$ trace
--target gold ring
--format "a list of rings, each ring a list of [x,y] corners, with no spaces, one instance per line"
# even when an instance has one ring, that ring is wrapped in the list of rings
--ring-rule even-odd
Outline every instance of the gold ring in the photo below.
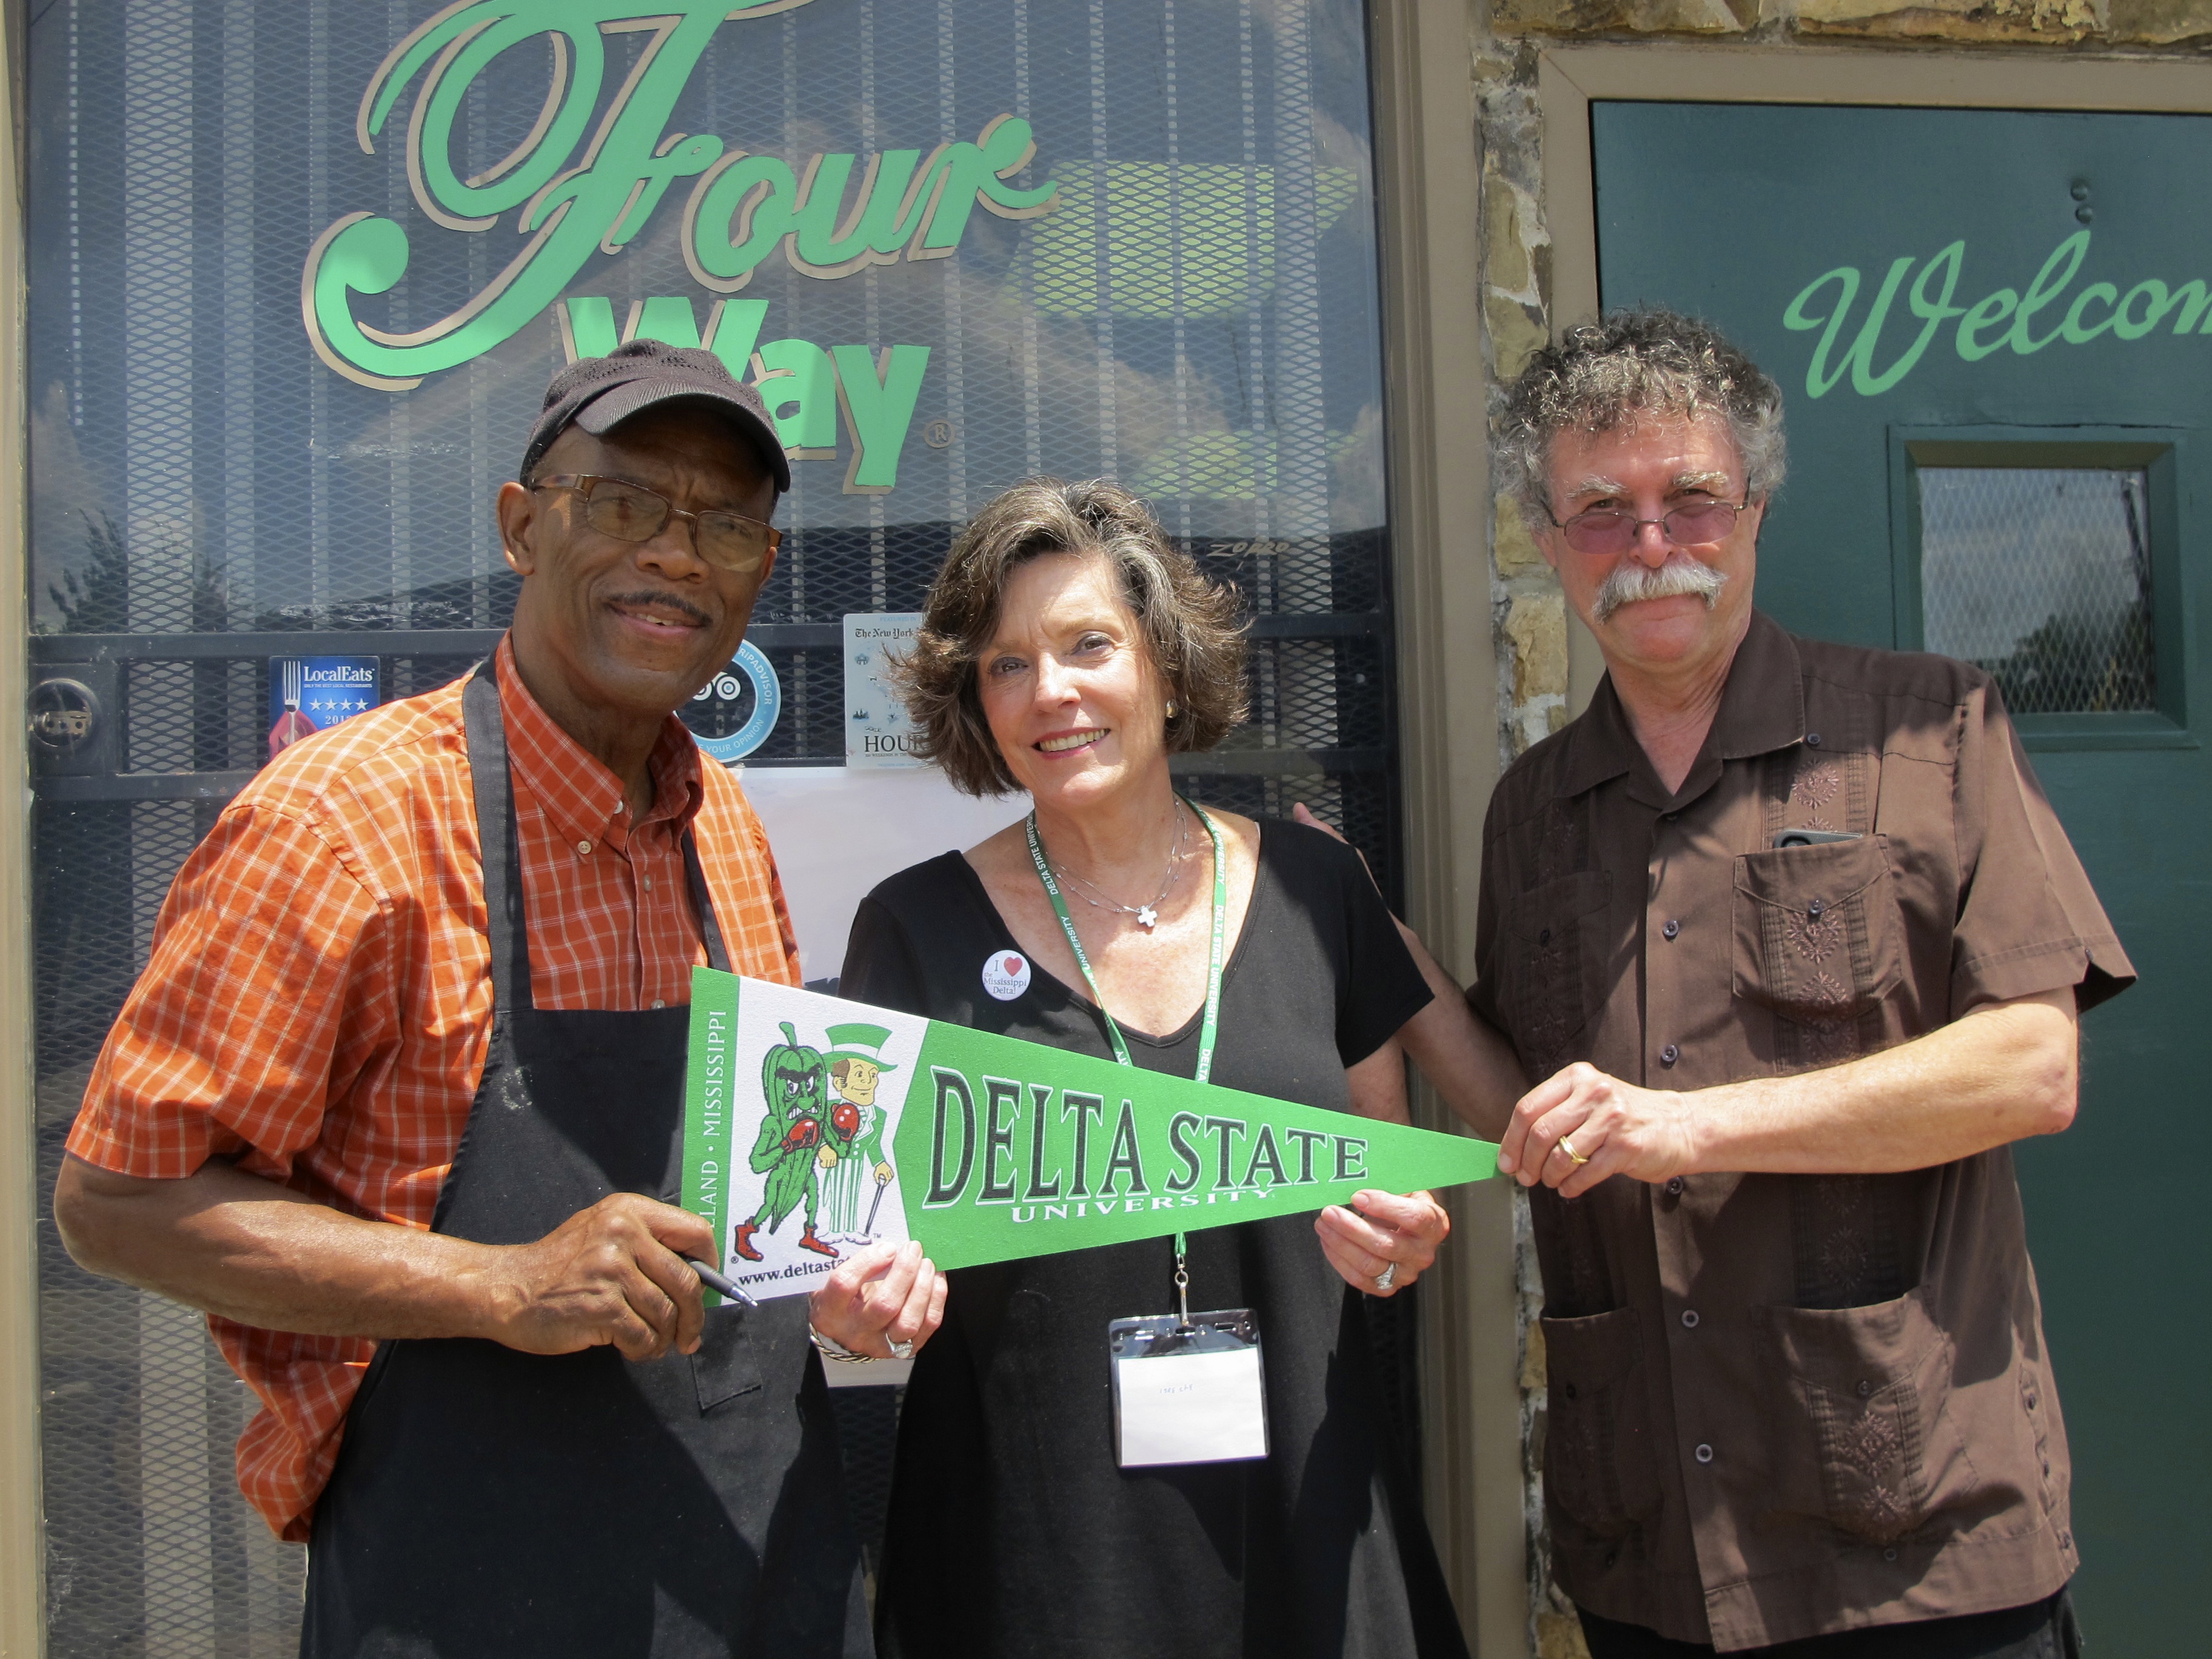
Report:
[[[1577,1167],[1588,1164],[1589,1159],[1576,1152],[1567,1136],[1562,1135],[1557,1144],[1558,1149],[1565,1152]]]

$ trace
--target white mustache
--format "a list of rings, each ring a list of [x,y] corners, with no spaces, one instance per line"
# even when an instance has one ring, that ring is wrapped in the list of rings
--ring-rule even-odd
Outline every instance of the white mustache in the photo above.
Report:
[[[1714,608],[1729,576],[1687,556],[1676,556],[1656,569],[1630,560],[1620,563],[1602,582],[1593,600],[1593,619],[1601,625],[1623,605],[1641,601],[1681,596],[1701,597],[1709,611]]]

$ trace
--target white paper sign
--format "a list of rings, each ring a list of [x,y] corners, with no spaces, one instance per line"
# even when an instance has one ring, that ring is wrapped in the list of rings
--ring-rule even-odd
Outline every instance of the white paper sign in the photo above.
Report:
[[[1027,796],[972,798],[957,793],[939,769],[872,770],[833,766],[744,769],[742,785],[768,831],[801,950],[803,976],[810,981],[839,975],[856,909],[863,896],[884,878],[928,857],[973,846],[1027,814]]]
[[[921,620],[921,612],[848,614],[843,619],[846,752],[848,767],[866,769],[913,769],[927,764],[910,752],[915,729],[902,702],[884,673],[887,654],[905,650],[914,642]]]
[[[1267,1448],[1260,1350],[1249,1346],[1229,1352],[1185,1353],[1117,1359],[1120,1419],[1120,1464],[1124,1468],[1255,1459],[1267,1456]]]

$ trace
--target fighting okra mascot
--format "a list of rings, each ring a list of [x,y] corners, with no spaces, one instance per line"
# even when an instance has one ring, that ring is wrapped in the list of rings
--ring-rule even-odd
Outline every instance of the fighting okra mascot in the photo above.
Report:
[[[834,1112],[829,1092],[827,1061],[821,1051],[799,1044],[793,1024],[783,1022],[783,1044],[769,1048],[763,1059],[763,1085],[766,1108],[750,1159],[750,1170],[766,1175],[762,1204],[751,1219],[738,1226],[732,1245],[736,1254],[749,1261],[764,1259],[752,1245],[753,1235],[763,1230],[773,1232],[804,1200],[805,1221],[799,1248],[834,1258],[839,1253],[816,1236],[819,1197],[817,1171],[832,1168],[858,1127],[858,1115],[848,1106]]]

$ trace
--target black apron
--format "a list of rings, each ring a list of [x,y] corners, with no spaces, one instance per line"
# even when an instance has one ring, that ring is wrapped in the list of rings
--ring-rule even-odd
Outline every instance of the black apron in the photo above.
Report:
[[[531,1356],[481,1339],[381,1342],[348,1417],[340,1455],[314,1516],[301,1645],[307,1659],[492,1659],[588,1654],[597,1659],[853,1659],[872,1650],[823,1375],[809,1342],[805,1300],[797,1297],[708,1312],[701,1352],[634,1364],[607,1346],[561,1357]],[[630,1190],[676,1202],[679,1188],[688,1010],[544,1012],[533,1008],[511,787],[495,677],[487,662],[465,688],[463,708],[483,861],[495,1003],[486,1064],[432,1229],[489,1245],[530,1243],[610,1194]],[[694,842],[685,836],[686,873],[713,966],[728,965]]]

